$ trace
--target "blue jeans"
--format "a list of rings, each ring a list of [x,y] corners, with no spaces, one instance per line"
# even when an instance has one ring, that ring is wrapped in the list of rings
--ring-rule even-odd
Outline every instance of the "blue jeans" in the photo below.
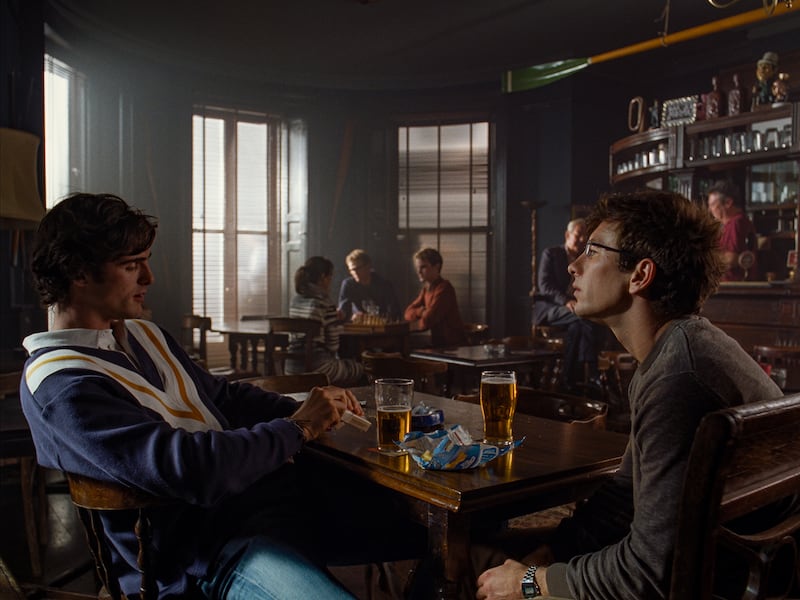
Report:
[[[354,600],[353,596],[317,566],[293,548],[264,536],[256,536],[244,542],[240,539],[231,541],[221,550],[215,563],[209,570],[207,578],[199,580],[199,587],[205,596],[212,600],[222,599],[231,600],[307,600],[311,598]]]

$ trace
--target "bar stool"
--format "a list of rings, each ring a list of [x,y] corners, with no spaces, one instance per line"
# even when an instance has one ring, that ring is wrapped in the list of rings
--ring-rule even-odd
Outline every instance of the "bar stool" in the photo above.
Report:
[[[786,393],[800,391],[800,346],[796,345],[792,346],[780,346],[756,345],[753,349],[753,357],[761,364],[766,364],[771,366],[771,374],[776,381]],[[785,369],[785,381],[775,373],[775,369]]]

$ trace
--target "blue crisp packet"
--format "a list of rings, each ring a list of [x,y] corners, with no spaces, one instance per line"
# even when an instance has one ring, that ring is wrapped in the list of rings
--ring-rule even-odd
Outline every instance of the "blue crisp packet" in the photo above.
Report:
[[[521,445],[525,438],[518,440],[507,446],[500,447],[473,441],[468,431],[459,425],[453,425],[443,429],[428,433],[416,431],[406,434],[402,442],[397,442],[398,446],[408,451],[417,464],[425,469],[438,470],[459,470],[479,467]]]

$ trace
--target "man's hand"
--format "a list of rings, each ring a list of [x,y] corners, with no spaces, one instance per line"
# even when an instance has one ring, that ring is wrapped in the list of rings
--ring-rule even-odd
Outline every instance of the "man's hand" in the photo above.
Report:
[[[503,565],[489,569],[481,574],[477,581],[478,588],[476,596],[477,600],[509,600],[522,598],[521,581],[528,567],[524,564],[507,558]],[[537,582],[541,579],[537,577]]]
[[[358,415],[363,415],[363,410],[351,391],[333,386],[313,387],[308,397],[291,417],[303,428],[306,441],[316,439],[321,433],[338,425],[345,410],[349,410]]]
[[[476,595],[477,600],[510,600],[522,598],[522,588],[521,583],[527,569],[527,565],[507,558],[503,565],[489,569],[480,575],[477,581],[478,588]],[[547,569],[543,566],[538,566],[536,574],[536,581],[539,586],[542,597],[549,596],[545,575]]]

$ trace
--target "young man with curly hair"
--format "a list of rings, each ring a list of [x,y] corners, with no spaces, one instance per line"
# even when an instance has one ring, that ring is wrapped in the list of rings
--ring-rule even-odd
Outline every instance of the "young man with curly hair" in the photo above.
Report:
[[[351,392],[334,387],[314,388],[304,403],[243,383],[229,383],[198,366],[165,330],[142,318],[144,299],[154,279],[149,263],[156,232],[156,221],[114,195],[77,193],[65,199],[49,211],[38,227],[31,265],[43,303],[50,306],[54,320],[50,331],[29,335],[23,342],[30,355],[19,390],[23,409],[30,426],[38,461],[46,467],[128,487],[165,499],[165,505],[151,514],[158,598],[353,598],[326,573],[319,547],[330,531],[328,522],[324,537],[317,525],[319,507],[305,507],[292,459],[305,444],[339,423],[345,409],[364,414]],[[110,576],[119,580],[123,592],[130,597],[139,593],[138,544],[133,530],[137,511],[121,510],[102,516],[112,549]]]
[[[631,430],[629,443],[618,472],[545,538],[546,545],[534,547],[530,538],[491,554],[474,552],[479,600],[544,597],[602,600],[636,600],[668,597],[675,529],[686,464],[698,424],[705,414],[717,409],[782,396],[782,392],[738,343],[698,314],[705,300],[716,290],[723,268],[718,249],[719,227],[707,212],[679,195],[667,192],[644,191],[602,197],[587,220],[589,235],[585,250],[568,268],[574,278],[575,314],[607,325],[640,365],[630,385]]]

